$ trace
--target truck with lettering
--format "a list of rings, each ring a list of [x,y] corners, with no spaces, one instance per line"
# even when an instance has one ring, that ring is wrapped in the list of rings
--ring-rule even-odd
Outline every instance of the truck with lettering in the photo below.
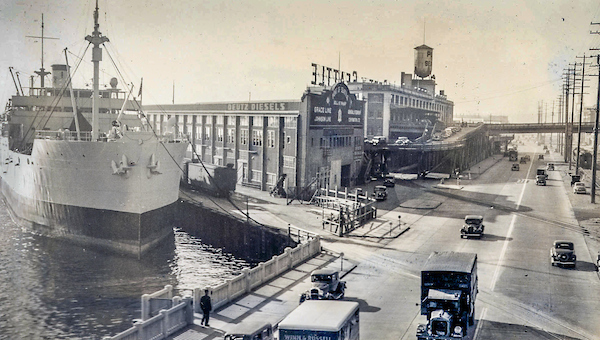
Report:
[[[477,262],[477,254],[457,252],[434,252],[429,257],[421,273],[421,315],[426,315],[428,323],[417,325],[417,340],[451,340],[462,339],[467,336],[469,327],[473,326],[474,322],[476,296],[478,291]]]
[[[278,335],[277,339],[282,340],[359,340],[359,303],[352,301],[316,300],[312,300],[304,302],[286,316],[278,325]]]

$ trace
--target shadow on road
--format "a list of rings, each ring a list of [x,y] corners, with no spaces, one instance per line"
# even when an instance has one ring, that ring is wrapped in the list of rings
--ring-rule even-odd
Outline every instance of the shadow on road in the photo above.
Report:
[[[370,306],[365,300],[351,297],[347,297],[343,300],[348,301],[359,302],[359,308],[361,313],[374,313],[378,312],[382,309],[381,308],[374,306]]]
[[[497,241],[512,241],[513,239],[512,237],[508,237],[497,235],[484,233],[481,238],[482,241],[494,242]]]

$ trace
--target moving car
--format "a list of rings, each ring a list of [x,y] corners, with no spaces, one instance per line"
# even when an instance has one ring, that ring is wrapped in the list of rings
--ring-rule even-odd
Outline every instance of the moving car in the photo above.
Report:
[[[521,157],[520,159],[520,163],[522,164],[526,164],[526,158],[525,157]]]
[[[386,176],[384,180],[383,185],[387,187],[395,187],[395,178],[392,176]]]
[[[274,340],[274,334],[271,323],[260,321],[255,322],[244,322],[237,325],[230,331],[225,334],[224,340]]]
[[[547,170],[550,171],[554,171],[555,169],[555,167],[553,163],[548,163],[547,166]]]
[[[402,137],[398,137],[394,144],[399,145],[403,145],[411,143],[408,137],[400,136]]]
[[[461,229],[461,238],[478,237],[479,239],[483,235],[484,229],[484,225],[482,224],[483,220],[483,216],[477,215],[466,215],[464,221],[465,223]]]
[[[573,185],[573,193],[578,194],[586,194],[587,192],[585,185],[585,183],[581,182],[575,182]]]
[[[345,294],[346,282],[340,280],[339,273],[336,269],[325,268],[325,269],[316,270],[311,273],[311,289],[302,294],[301,293],[300,302],[301,303],[307,300],[336,300],[343,299]]]
[[[519,171],[520,169],[519,164],[517,163],[513,163],[511,169],[511,171]]]
[[[551,262],[552,266],[558,265],[567,266],[576,266],[576,256],[573,242],[569,241],[561,240],[555,240],[550,251],[551,258]]]
[[[546,186],[546,177],[542,175],[536,175],[536,185],[541,185]]]

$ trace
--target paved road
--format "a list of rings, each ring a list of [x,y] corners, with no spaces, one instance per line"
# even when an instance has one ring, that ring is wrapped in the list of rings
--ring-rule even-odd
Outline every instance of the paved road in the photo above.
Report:
[[[521,171],[511,171],[511,162],[505,159],[497,163],[474,180],[463,180],[461,190],[414,190],[413,194],[429,202],[438,200],[441,204],[436,208],[422,214],[402,237],[389,242],[383,248],[368,252],[358,252],[360,265],[346,277],[348,284],[347,298],[361,302],[361,339],[414,339],[417,325],[426,321],[419,309],[420,269],[432,251],[460,251],[477,253],[479,262],[479,293],[476,305],[476,323],[469,338],[476,339],[600,339],[600,283],[584,236],[575,219],[568,195],[573,195],[569,186],[565,186],[562,176],[566,176],[565,165],[560,165],[550,174],[547,187],[535,185],[535,170],[548,162],[538,160],[535,151],[542,152],[541,147],[519,150],[530,154],[533,161],[521,165]],[[549,247],[556,238],[574,240],[579,262],[575,270],[550,266]],[[458,232],[465,214],[481,214],[485,217],[486,234],[481,240],[461,239]],[[398,209],[398,214],[410,213],[411,209]],[[329,247],[336,248],[335,242]]]
[[[591,217],[597,207],[584,203],[590,196],[573,196],[567,176],[568,167],[560,162],[558,155],[545,155],[545,161],[537,160],[542,147],[530,145],[520,147],[520,155],[530,154],[532,161],[521,165],[520,171],[511,171],[512,162],[497,156],[465,171],[465,177],[459,184],[453,179],[442,185],[436,180],[400,181],[390,193],[388,201],[378,202],[378,219],[384,222],[358,230],[350,237],[341,238],[329,234],[321,228],[319,208],[309,205],[286,206],[283,199],[277,199],[257,193],[249,214],[262,221],[287,228],[288,223],[321,234],[324,248],[336,252],[342,252],[358,266],[345,276],[347,287],[346,299],[359,302],[361,313],[361,339],[415,339],[416,325],[427,321],[420,314],[420,270],[432,251],[458,251],[478,253],[479,292],[476,304],[476,324],[470,331],[469,339],[600,339],[600,281],[592,257],[599,248],[599,236],[584,236],[586,226],[580,227],[575,213]],[[299,294],[309,287],[308,274],[320,257],[305,266],[295,270],[215,314],[212,330],[195,326],[172,339],[217,339],[234,323],[257,319],[280,320],[296,305]],[[579,263],[574,270],[550,266],[549,255],[550,244],[556,239],[574,240]],[[483,214],[486,233],[481,240],[459,238],[459,230],[466,214]],[[535,169],[550,160],[557,161],[556,171],[550,172],[547,186],[535,186]],[[395,223],[397,216],[401,216],[403,233],[395,232],[393,237],[386,237],[387,227]],[[254,301],[259,296],[262,302],[248,305],[247,300]],[[376,183],[371,183],[363,189],[370,191]],[[271,292],[276,285],[281,291]],[[570,202],[577,204],[574,210]],[[363,237],[372,234],[377,237]]]

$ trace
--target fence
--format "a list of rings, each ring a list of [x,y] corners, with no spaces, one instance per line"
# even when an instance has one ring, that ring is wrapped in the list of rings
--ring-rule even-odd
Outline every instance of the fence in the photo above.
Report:
[[[204,293],[204,289],[208,289],[210,293],[213,310],[223,306],[244,294],[278,276],[317,254],[321,251],[320,240],[319,235],[315,235],[307,241],[309,242],[299,244],[294,248],[286,248],[283,254],[274,256],[271,260],[261,263],[257,267],[242,270],[243,273],[232,279],[227,280],[223,283],[215,287],[195,288],[193,294],[194,310],[200,313],[200,299]]]
[[[148,339],[157,340],[163,339],[192,323],[194,319],[194,312],[200,312],[200,300],[204,290],[200,288],[193,289],[193,297],[173,297],[173,289],[172,285],[166,285],[163,289],[151,294],[143,294],[142,299],[141,314],[142,320],[134,322],[134,327],[112,337],[104,337],[103,340],[144,340]],[[261,263],[255,268],[242,270],[242,274],[215,287],[206,287],[211,293],[211,300],[213,309],[221,307],[242,295],[263,284],[314,256],[321,251],[320,239],[318,235],[302,229],[289,226],[289,236],[295,235],[306,242],[300,243],[294,248],[286,248],[283,254],[274,256],[271,260]]]
[[[376,218],[377,212],[374,199],[369,197],[367,193],[363,194],[357,190],[353,193],[349,192],[347,188],[343,191],[338,191],[336,186],[335,191],[328,188],[321,188],[317,193],[319,195],[313,198],[317,205],[323,207],[323,215],[322,217],[323,229],[328,229],[329,232],[342,236],[359,227],[369,220]],[[325,209],[329,209],[329,213],[325,213]]]
[[[162,309],[157,315],[146,320],[136,321],[133,327],[112,337],[104,337],[103,340],[143,340],[148,339],[157,340],[164,339],[185,327],[189,324],[193,324],[194,316],[192,303],[193,299],[189,296],[182,298],[177,296],[172,298],[172,307],[168,309]]]

